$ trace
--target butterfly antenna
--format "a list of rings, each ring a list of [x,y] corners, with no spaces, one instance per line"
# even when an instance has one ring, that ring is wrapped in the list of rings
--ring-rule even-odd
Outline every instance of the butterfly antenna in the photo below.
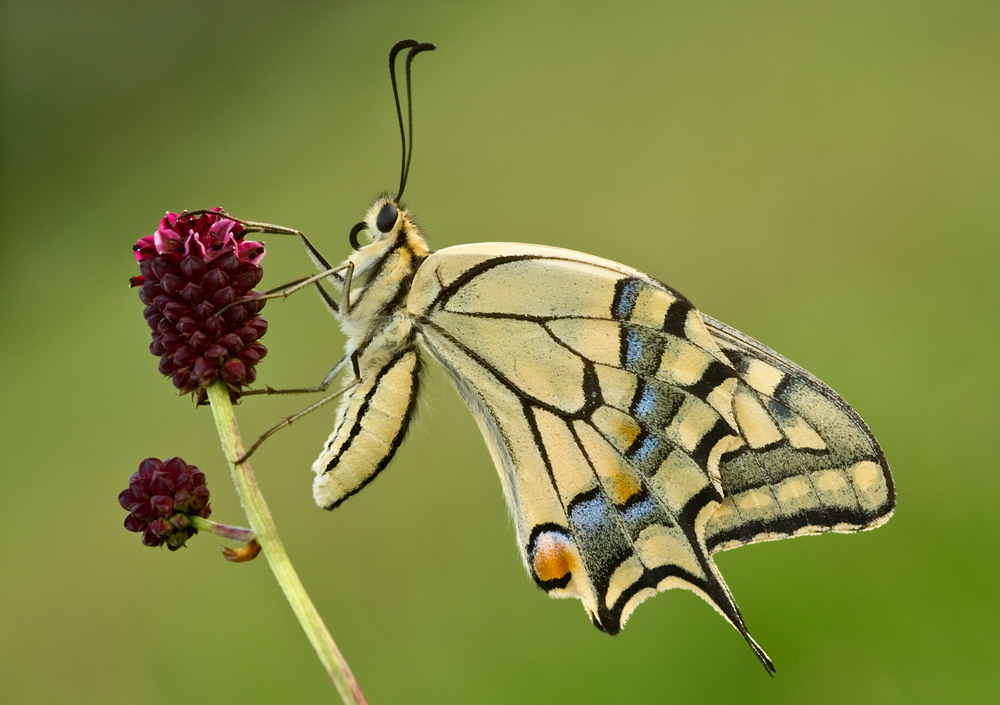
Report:
[[[415,56],[421,52],[436,49],[435,45],[431,43],[419,43],[415,40],[409,39],[397,42],[390,51],[389,62],[390,74],[393,90],[401,138],[402,150],[401,176],[399,189],[395,199],[397,203],[401,197],[405,187],[412,155],[412,105],[411,82],[411,65]],[[407,147],[406,130],[404,126],[395,73],[395,62],[397,54],[404,49],[409,49],[405,63],[407,98],[407,117],[408,131],[410,136],[409,151]]]
[[[412,162],[413,139],[412,116],[411,66],[412,62],[416,55],[424,51],[434,50],[437,47],[431,43],[422,43],[412,48],[408,52],[406,59],[406,80],[407,86],[408,120],[409,146],[404,173],[399,195],[397,197],[397,201],[401,197],[403,187],[408,176],[409,169]]]

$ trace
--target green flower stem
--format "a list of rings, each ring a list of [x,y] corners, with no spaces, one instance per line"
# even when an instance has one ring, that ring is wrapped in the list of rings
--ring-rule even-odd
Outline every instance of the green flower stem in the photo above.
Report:
[[[191,525],[199,531],[211,533],[227,539],[245,542],[250,542],[255,538],[254,531],[241,527],[229,526],[196,516],[190,516]]]
[[[336,687],[344,703],[368,704],[348,665],[339,651],[298,577],[278,536],[275,525],[247,461],[237,466],[234,461],[244,456],[244,450],[226,385],[220,380],[207,389],[215,421],[240,499],[257,540],[276,578],[320,660]]]

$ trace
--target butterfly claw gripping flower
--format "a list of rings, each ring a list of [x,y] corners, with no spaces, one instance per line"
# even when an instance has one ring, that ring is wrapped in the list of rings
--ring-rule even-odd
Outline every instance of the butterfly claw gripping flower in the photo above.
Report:
[[[257,341],[267,331],[267,322],[258,314],[266,301],[241,299],[257,294],[253,289],[263,276],[259,264],[265,253],[263,243],[244,239],[245,229],[241,223],[228,217],[220,208],[209,212],[168,214],[161,220],[157,233],[140,239],[133,248],[142,273],[129,281],[132,287],[141,287],[139,297],[146,306],[144,315],[152,333],[151,353],[160,358],[159,369],[162,374],[169,375],[181,394],[194,393],[199,404],[205,401],[207,388],[220,377],[228,386],[232,400],[239,398],[242,388],[256,380],[255,364],[268,353],[266,347]]]
[[[159,546],[165,543],[171,552],[185,545],[186,540],[197,533],[190,520],[192,516],[208,518],[211,512],[205,476],[197,467],[186,464],[182,459],[174,457],[164,461],[149,457],[140,463],[139,469],[130,478],[128,488],[119,494],[119,503],[129,513],[124,522],[125,529],[142,534],[142,543],[147,546]]]

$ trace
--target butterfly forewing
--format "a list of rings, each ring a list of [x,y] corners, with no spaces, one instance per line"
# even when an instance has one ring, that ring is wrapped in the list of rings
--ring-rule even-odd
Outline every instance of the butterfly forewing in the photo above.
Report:
[[[734,400],[735,417],[748,443],[723,457],[720,470],[726,497],[705,528],[707,546],[713,552],[755,542],[826,531],[851,532],[874,528],[889,520],[896,502],[890,470],[877,441],[859,416],[832,389],[798,366],[758,342],[709,317],[704,317],[709,329],[742,378]]]

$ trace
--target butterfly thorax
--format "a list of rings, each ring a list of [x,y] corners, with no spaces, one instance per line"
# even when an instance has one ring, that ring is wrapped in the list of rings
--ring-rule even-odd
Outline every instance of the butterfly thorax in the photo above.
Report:
[[[374,345],[380,349],[379,360],[371,360],[377,365],[401,347],[412,343],[412,322],[406,311],[406,298],[417,270],[430,252],[422,235],[405,210],[399,207],[396,222],[387,233],[379,230],[378,215],[387,204],[395,206],[391,199],[380,196],[369,209],[365,221],[367,226],[363,231],[373,242],[362,247],[344,262],[353,266],[353,282],[348,305],[338,314],[342,329],[348,338],[348,351],[363,353]]]

